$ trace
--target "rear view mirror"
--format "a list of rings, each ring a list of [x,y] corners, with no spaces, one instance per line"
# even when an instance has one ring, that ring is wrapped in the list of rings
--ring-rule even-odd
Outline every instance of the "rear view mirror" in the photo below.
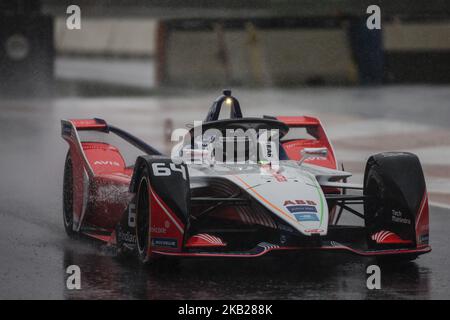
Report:
[[[328,149],[326,148],[305,148],[300,151],[301,157],[299,163],[300,166],[306,159],[315,158],[326,158],[328,154]]]

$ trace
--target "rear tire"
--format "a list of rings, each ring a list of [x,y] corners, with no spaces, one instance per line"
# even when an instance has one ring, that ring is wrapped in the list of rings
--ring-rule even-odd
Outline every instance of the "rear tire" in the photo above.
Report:
[[[137,191],[136,198],[136,250],[139,261],[144,264],[148,264],[154,260],[151,253],[151,240],[150,227],[151,223],[150,200],[150,185],[148,175],[149,173],[147,168],[142,170]]]
[[[64,170],[63,191],[63,221],[66,233],[71,238],[75,237],[76,233],[73,229],[73,167],[70,152],[68,152],[66,157]]]

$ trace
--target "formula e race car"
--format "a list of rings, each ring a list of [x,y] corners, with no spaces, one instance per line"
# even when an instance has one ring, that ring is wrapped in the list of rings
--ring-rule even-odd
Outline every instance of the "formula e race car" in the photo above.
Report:
[[[163,256],[194,257],[257,257],[270,253],[310,251],[345,251],[364,256],[391,257],[410,260],[430,251],[428,198],[422,168],[417,156],[403,152],[390,152],[373,155],[367,161],[362,185],[347,182],[350,173],[338,169],[334,151],[321,123],[317,118],[305,116],[283,116],[243,117],[238,100],[226,89],[211,107],[204,121],[187,129],[169,155],[165,155],[136,137],[100,119],[62,120],[62,137],[70,144],[65,163],[63,190],[63,214],[65,230],[72,237],[80,234],[97,239],[117,248],[118,254],[135,253],[141,262],[146,263]],[[360,224],[344,225],[340,223],[342,213],[352,214],[362,219]],[[231,115],[224,119],[221,110],[226,108]]]

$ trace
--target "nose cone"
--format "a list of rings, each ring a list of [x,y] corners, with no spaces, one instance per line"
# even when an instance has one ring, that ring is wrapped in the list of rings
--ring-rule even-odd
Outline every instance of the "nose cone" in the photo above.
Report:
[[[314,175],[300,168],[296,167],[284,166],[277,171],[270,168],[256,167],[255,172],[249,173],[235,173],[226,177],[248,192],[253,198],[264,206],[271,212],[305,236],[310,236],[314,234],[326,235],[327,231],[329,215],[327,203],[321,187]]]
[[[302,181],[299,180],[295,181],[271,182],[256,186],[250,191],[265,207],[290,225],[304,235],[309,236],[315,234],[326,235],[328,223],[328,210],[327,203],[321,188],[317,182],[313,183],[305,183]]]

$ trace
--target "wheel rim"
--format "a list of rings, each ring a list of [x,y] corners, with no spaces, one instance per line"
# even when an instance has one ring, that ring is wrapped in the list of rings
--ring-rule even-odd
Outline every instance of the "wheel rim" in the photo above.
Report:
[[[73,222],[73,181],[72,164],[70,156],[67,161],[66,167],[64,172],[63,195],[63,215],[65,226],[68,227],[72,226]]]
[[[136,218],[136,237],[138,250],[141,255],[146,255],[146,251],[148,247],[149,239],[149,196],[148,183],[147,179],[143,176],[139,185],[137,197]]]

